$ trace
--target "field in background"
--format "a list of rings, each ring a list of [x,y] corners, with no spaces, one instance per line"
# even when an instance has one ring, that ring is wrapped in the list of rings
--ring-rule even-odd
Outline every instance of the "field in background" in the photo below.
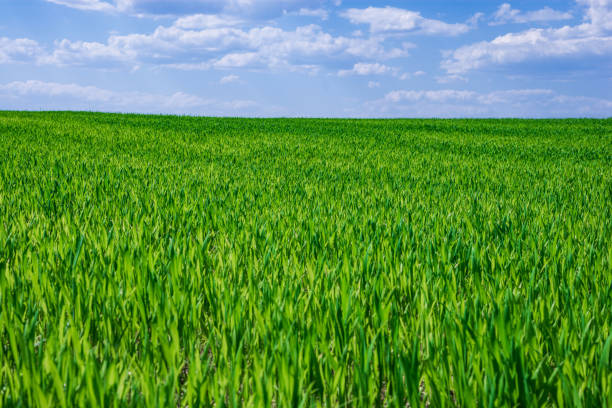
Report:
[[[365,406],[547,406],[612,406],[612,120],[360,120],[226,119],[80,113],[0,113],[0,405],[9,406]]]

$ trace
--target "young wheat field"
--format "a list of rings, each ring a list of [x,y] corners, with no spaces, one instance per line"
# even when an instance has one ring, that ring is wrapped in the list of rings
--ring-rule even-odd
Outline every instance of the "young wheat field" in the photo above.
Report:
[[[389,407],[612,406],[612,120],[384,120],[232,119],[56,112],[0,112],[0,407],[124,407]]]

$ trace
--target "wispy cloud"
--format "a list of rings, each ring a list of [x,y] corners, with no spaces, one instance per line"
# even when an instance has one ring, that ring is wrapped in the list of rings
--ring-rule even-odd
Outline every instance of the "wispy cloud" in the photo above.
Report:
[[[503,3],[498,9],[494,15],[494,20],[488,24],[492,25],[496,25],[508,23],[520,23],[541,22],[567,20],[573,18],[572,14],[568,12],[557,11],[549,7],[545,7],[542,9],[527,12],[523,12],[517,9],[513,9],[509,3]]]
[[[324,5],[337,5],[336,1],[320,0],[196,0],[64,0],[44,0],[48,2],[76,9],[110,13],[120,13],[141,16],[178,16],[202,13],[207,14],[219,14],[256,17],[271,17],[281,15],[286,12],[291,12],[322,10]],[[321,16],[320,11],[316,15]]]
[[[81,10],[86,10],[108,12],[113,12],[118,10],[119,6],[115,4],[99,0],[45,0],[48,2]]]
[[[44,102],[46,107],[50,109],[56,107],[62,109],[68,106],[77,108],[86,109],[93,103],[100,110],[131,112],[143,112],[202,113],[238,110],[252,107],[258,105],[254,102],[246,100],[221,101],[216,99],[207,99],[194,95],[182,92],[177,92],[170,94],[161,94],[142,92],[121,92],[104,89],[96,86],[87,86],[71,83],[48,82],[36,80],[16,81],[5,84],[0,84],[0,96],[15,98],[33,96],[51,98]]]
[[[399,70],[396,68],[390,67],[386,65],[378,63],[356,63],[352,69],[344,70],[340,70],[338,73],[339,76],[357,75],[378,75],[391,74],[396,72]]]
[[[230,83],[239,82],[240,81],[240,77],[237,75],[230,74],[230,75],[225,76],[220,79],[220,84],[226,84]]]
[[[311,17],[319,19],[324,21],[329,18],[329,11],[323,8],[318,8],[314,9],[310,8],[301,8],[297,11],[289,12],[285,11],[285,15],[295,15],[303,17]]]
[[[365,108],[372,116],[449,117],[467,116],[478,117],[570,117],[593,116],[608,117],[612,107],[612,100],[607,99],[559,94],[555,91],[550,89],[515,89],[483,93],[470,90],[444,89],[440,90],[396,90],[387,93],[384,98],[365,103]]]

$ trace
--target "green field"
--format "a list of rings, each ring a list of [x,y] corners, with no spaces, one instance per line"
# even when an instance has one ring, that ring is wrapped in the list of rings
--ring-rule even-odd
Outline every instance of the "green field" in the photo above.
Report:
[[[384,407],[612,406],[612,120],[377,120],[233,119],[79,113],[0,113],[0,406],[145,406]]]

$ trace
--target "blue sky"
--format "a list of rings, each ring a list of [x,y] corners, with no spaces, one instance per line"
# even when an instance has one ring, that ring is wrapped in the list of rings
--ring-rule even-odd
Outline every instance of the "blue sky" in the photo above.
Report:
[[[0,0],[0,109],[52,110],[56,109],[236,116],[398,117],[612,117],[612,0],[537,1],[417,0],[395,1],[299,0]]]

